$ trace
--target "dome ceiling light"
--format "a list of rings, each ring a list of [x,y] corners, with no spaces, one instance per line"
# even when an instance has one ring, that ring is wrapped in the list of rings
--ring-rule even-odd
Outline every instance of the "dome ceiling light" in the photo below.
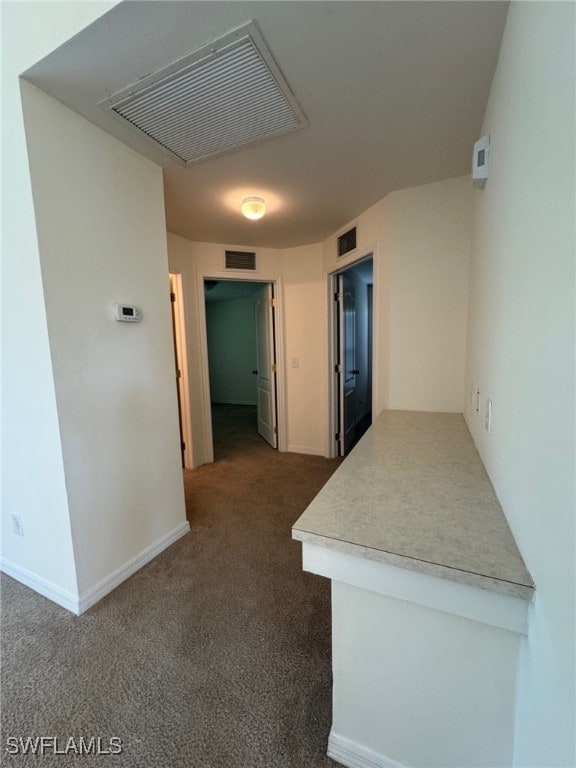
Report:
[[[253,196],[251,197],[244,198],[240,207],[241,213],[247,218],[251,220],[257,220],[263,217],[267,210],[265,201],[262,198]]]

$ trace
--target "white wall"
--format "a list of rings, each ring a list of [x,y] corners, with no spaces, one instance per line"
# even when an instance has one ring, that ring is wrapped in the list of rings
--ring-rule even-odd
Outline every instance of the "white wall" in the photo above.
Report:
[[[354,253],[341,259],[336,258],[336,235],[324,242],[324,265],[327,273],[340,270],[367,253],[374,252],[373,320],[375,355],[373,410],[375,416],[384,408],[414,410],[462,412],[463,404],[472,193],[469,177],[461,177],[392,193],[357,218],[358,246]]]
[[[322,264],[322,246],[318,244],[282,250],[282,259],[285,290],[285,315],[288,427],[288,451],[324,455],[327,449],[327,358],[325,285]],[[298,368],[291,367],[294,356],[298,359]]]
[[[256,355],[255,319],[254,301],[250,297],[206,302],[206,312],[211,402],[252,405],[256,405],[256,378],[251,371],[257,368]]]
[[[470,251],[471,216],[471,187],[469,178],[464,177],[391,193],[388,199],[391,233],[390,355],[389,408],[399,410],[462,412],[463,404],[467,311],[468,266]]]
[[[35,87],[24,82],[22,90],[51,351],[79,589],[81,595],[186,522],[180,459],[161,170]],[[144,320],[137,324],[120,323],[113,318],[116,302],[141,305]]]
[[[3,273],[2,298],[2,466],[2,567],[22,579],[34,579],[45,590],[53,590],[61,600],[73,600],[77,594],[77,586],[49,343],[20,95],[19,74],[113,6],[113,2],[57,3],[2,3],[2,161],[3,217],[2,252]],[[18,511],[22,516],[25,536],[21,538],[14,536],[8,515]]]
[[[286,394],[286,422],[278,425],[286,431],[284,437],[287,450],[315,454],[324,454],[327,440],[325,354],[325,304],[321,245],[314,245],[282,250],[260,248],[257,253],[257,270],[248,274],[244,270],[224,272],[224,250],[231,245],[195,243],[168,232],[168,256],[171,270],[183,276],[190,386],[190,395],[194,466],[199,466],[209,459],[207,439],[211,430],[203,404],[210,398],[201,363],[202,358],[204,298],[202,281],[204,277],[221,276],[237,279],[245,278],[255,281],[278,281],[284,315],[280,312],[279,321],[284,323],[285,346],[278,356],[278,376]],[[299,357],[299,368],[292,368],[292,357]]]
[[[487,397],[494,401],[491,436],[484,431],[482,414],[476,415],[467,398],[466,419],[536,587],[529,639],[519,681],[515,766],[573,767],[576,763],[575,737],[575,576],[574,336],[574,167],[575,108],[574,99],[574,3],[515,3],[511,6],[482,131],[491,135],[489,179],[484,190],[475,194],[467,373],[467,391],[473,383],[481,389],[482,411]]]
[[[337,736],[370,751],[374,760],[366,765],[394,765],[418,768],[502,768],[512,765],[515,681],[520,634],[400,599],[332,580],[333,692],[333,719],[331,741]]]

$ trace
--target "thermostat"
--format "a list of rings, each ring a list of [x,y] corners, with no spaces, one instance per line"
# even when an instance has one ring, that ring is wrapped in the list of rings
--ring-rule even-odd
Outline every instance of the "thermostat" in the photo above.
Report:
[[[474,144],[474,148],[472,168],[472,186],[476,188],[484,188],[488,174],[488,164],[490,145],[490,135],[486,134]]]
[[[116,319],[120,321],[129,322],[140,322],[142,319],[142,311],[139,307],[132,305],[116,304]]]

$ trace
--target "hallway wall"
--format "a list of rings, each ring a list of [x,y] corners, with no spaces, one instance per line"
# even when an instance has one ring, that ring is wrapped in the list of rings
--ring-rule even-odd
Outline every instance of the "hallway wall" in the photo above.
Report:
[[[462,412],[463,408],[471,226],[472,196],[473,192],[469,177],[462,177],[414,188],[397,191],[389,195],[391,266],[389,409],[400,410]]]
[[[575,730],[576,714],[574,681],[576,637],[575,466],[575,223],[575,4],[512,2],[482,130],[491,136],[488,178],[485,189],[474,194],[474,226],[466,389],[480,389],[481,407],[479,415],[466,396],[466,420],[536,587],[529,638],[520,671],[515,766],[574,766],[576,758]],[[487,397],[494,401],[491,434],[483,426]]]
[[[114,2],[35,4],[33,12],[28,3],[2,3],[2,220],[2,510],[2,567],[20,580],[51,595],[55,600],[72,608],[79,594],[74,558],[47,322],[21,100],[19,75],[113,6]],[[17,536],[11,528],[11,512],[22,514],[24,537]]]
[[[30,84],[22,84],[22,93],[53,371],[79,595],[83,605],[102,591],[149,552],[187,531],[180,460],[178,423],[161,169]],[[119,323],[115,317],[115,303],[138,304],[144,317],[140,323]]]
[[[299,453],[326,455],[327,447],[327,394],[326,289],[322,267],[322,246],[318,244],[282,250],[282,267],[284,279],[286,301],[285,306],[286,359],[289,433],[288,450]],[[298,359],[298,367],[293,367],[293,358]]]

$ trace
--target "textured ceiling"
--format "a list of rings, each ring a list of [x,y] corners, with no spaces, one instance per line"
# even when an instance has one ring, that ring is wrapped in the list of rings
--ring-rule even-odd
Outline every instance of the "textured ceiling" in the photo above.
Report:
[[[25,73],[26,78],[164,168],[167,229],[192,240],[239,245],[286,247],[321,241],[391,191],[469,173],[472,144],[478,138],[507,11],[507,3],[469,0],[462,2],[351,2],[344,0],[337,2],[195,2],[162,0],[158,2],[123,2]],[[108,114],[98,103],[130,84],[205,45],[249,20],[254,20],[311,125],[306,128],[187,167],[181,167]],[[238,213],[241,199],[251,194],[266,198],[269,213],[259,222],[248,222]]]

